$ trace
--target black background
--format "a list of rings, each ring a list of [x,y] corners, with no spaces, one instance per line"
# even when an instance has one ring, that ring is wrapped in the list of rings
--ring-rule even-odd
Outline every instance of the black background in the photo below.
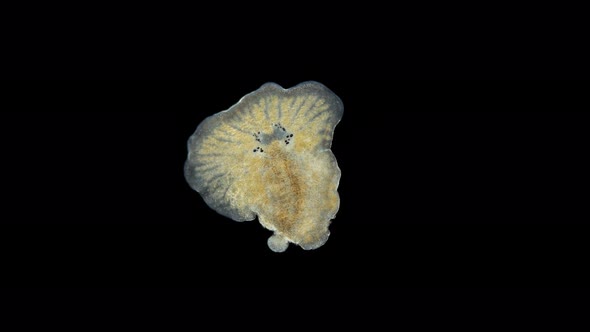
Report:
[[[164,6],[95,5],[90,8],[52,3],[5,10],[0,79],[108,79],[112,81],[4,82],[0,85],[1,208],[0,219],[0,297],[9,309],[1,314],[2,321],[23,314],[17,325],[83,322],[85,327],[129,317],[130,324],[162,322],[165,331],[186,316],[199,328],[209,316],[221,328],[230,323],[279,321],[272,327],[333,328],[336,323],[360,329],[395,326],[406,320],[414,330],[424,326],[469,326],[470,331],[496,325],[527,328],[534,322],[560,330],[588,311],[585,292],[547,289],[587,287],[587,162],[587,83],[537,80],[541,79],[588,79],[584,10],[573,7],[509,4],[397,3],[384,5],[361,3],[331,5],[296,3],[240,6],[223,2],[218,10],[213,3]],[[321,81],[342,98],[346,112],[336,131],[333,149],[343,173],[339,191],[342,203],[327,244],[311,253],[294,247],[280,255],[269,252],[265,242],[270,233],[255,222],[237,223],[215,214],[186,184],[182,175],[186,140],[204,117],[227,108],[268,80],[289,87],[306,80]],[[73,291],[21,291],[30,287],[74,287]],[[172,288],[176,296],[159,299],[155,288]],[[538,81],[455,81],[451,79],[534,79]],[[169,319],[159,312],[169,305],[174,313]],[[372,287],[357,292],[340,287]],[[232,287],[258,288],[241,293]],[[325,289],[279,289],[311,286]],[[439,293],[431,287],[453,287]],[[191,79],[184,82],[148,79]],[[445,81],[408,81],[417,79],[436,79]],[[136,293],[120,288],[141,288]],[[79,287],[100,289],[85,292]]]
[[[128,287],[574,287],[587,286],[588,275],[584,268],[588,249],[587,183],[584,156],[587,152],[587,103],[580,98],[588,87],[579,83],[508,81],[502,82],[342,80],[332,75],[309,75],[305,73],[287,78],[271,75],[240,80],[73,82],[14,83],[4,87],[9,106],[2,116],[4,210],[0,235],[5,286]],[[183,174],[187,140],[203,118],[227,108],[268,80],[288,88],[304,80],[319,80],[342,98],[345,109],[343,119],[337,127],[332,149],[342,171],[340,186],[341,208],[331,226],[331,237],[322,248],[308,252],[292,245],[284,254],[276,254],[267,249],[266,240],[271,234],[255,221],[238,223],[214,213],[186,183]]]

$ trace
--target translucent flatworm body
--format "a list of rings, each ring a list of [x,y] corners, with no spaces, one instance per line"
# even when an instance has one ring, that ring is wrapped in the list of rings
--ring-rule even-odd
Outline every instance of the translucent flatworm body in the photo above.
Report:
[[[268,240],[268,247],[275,252],[284,252],[291,242],[305,249],[315,249],[323,245],[329,237],[329,225],[339,209],[340,200],[337,190],[341,174],[334,155],[330,150],[335,127],[343,115],[343,106],[341,100],[325,86],[316,82],[305,82],[287,90],[274,83],[266,83],[259,89],[245,96],[236,104],[227,110],[208,117],[200,124],[188,142],[188,158],[185,165],[185,177],[190,186],[199,193],[210,207],[219,213],[237,221],[253,220],[257,216],[262,226],[274,232]]]

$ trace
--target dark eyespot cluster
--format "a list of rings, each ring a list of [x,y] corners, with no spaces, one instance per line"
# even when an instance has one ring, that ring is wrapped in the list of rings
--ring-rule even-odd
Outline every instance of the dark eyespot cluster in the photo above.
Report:
[[[262,148],[258,147],[254,149],[253,150],[254,154],[256,152],[264,152],[264,150]]]
[[[286,131],[285,127],[284,127],[279,123],[273,123],[273,126],[283,131],[284,132]]]
[[[256,132],[258,133],[251,134],[256,138],[254,139],[258,142],[261,142],[260,137],[259,139],[260,131]]]
[[[285,133],[287,133],[286,128],[279,123],[273,123],[273,125],[277,130],[282,131]],[[284,143],[287,145],[289,144],[293,136],[293,134],[287,134],[283,137],[285,137]]]

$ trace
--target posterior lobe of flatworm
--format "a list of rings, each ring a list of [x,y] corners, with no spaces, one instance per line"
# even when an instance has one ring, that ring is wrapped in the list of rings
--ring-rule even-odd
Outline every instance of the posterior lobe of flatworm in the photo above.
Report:
[[[268,246],[275,252],[285,251],[290,243],[295,243],[305,249],[315,249],[323,245],[329,237],[329,225],[339,209],[339,198],[337,190],[341,174],[334,156],[330,149],[335,128],[343,114],[342,102],[336,95],[322,84],[315,82],[305,82],[287,90],[274,83],[267,83],[257,90],[245,96],[231,108],[206,118],[198,127],[188,142],[188,157],[185,167],[185,178],[193,189],[200,193],[207,204],[217,212],[236,221],[254,220],[257,215],[263,227],[275,232],[268,240]]]

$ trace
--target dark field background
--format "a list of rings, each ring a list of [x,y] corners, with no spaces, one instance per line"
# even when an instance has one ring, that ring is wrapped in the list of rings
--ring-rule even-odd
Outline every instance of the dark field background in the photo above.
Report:
[[[587,85],[563,82],[489,81],[410,81],[344,80],[331,76],[301,74],[286,79],[280,76],[252,77],[244,80],[72,82],[8,83],[3,90],[8,102],[1,116],[3,156],[3,209],[0,231],[4,286],[13,287],[393,287],[585,287],[589,276],[585,270],[589,249],[587,165],[588,143]],[[306,251],[292,245],[284,254],[271,253],[265,242],[270,234],[255,221],[238,223],[214,213],[184,181],[183,164],[186,157],[186,141],[203,118],[227,108],[268,80],[289,88],[304,80],[317,80],[332,90],[344,101],[344,117],[336,129],[333,148],[343,174],[340,185],[341,208],[331,227],[331,237],[320,250]]]
[[[17,2],[4,7],[0,77],[0,329],[4,331],[36,331],[75,326],[74,331],[137,330],[141,322],[158,331],[207,330],[210,321],[215,330],[248,329],[248,325],[295,330],[350,330],[457,331],[539,330],[587,330],[588,296],[589,217],[588,208],[588,91],[587,12],[572,5],[500,3],[469,4],[446,2],[351,3],[287,2],[269,4],[192,2],[187,5],[90,3],[90,7],[50,2],[13,9]],[[186,183],[183,176],[187,139],[204,118],[229,107],[269,80],[288,88],[306,80],[319,81],[335,92],[344,102],[344,116],[335,133],[332,149],[342,170],[340,211],[331,226],[331,237],[322,248],[311,252],[292,246],[283,254],[272,253],[265,244],[270,233],[255,221],[238,223],[214,213]]]

